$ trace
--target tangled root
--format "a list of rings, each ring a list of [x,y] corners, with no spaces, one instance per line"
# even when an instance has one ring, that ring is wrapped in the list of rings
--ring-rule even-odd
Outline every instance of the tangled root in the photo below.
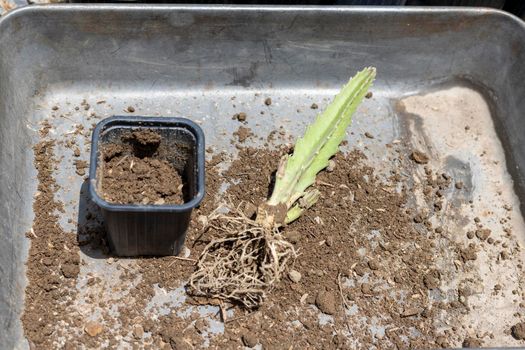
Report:
[[[207,226],[216,230],[220,234],[207,245],[199,258],[196,271],[191,275],[189,282],[189,292],[195,295],[219,299],[234,303],[239,303],[248,308],[253,308],[259,306],[268,291],[279,281],[286,269],[288,261],[296,257],[296,253],[292,244],[286,241],[277,228],[265,229],[258,223],[245,216],[241,209],[242,203],[237,207],[222,206],[216,209],[207,219]],[[227,214],[220,213],[225,208],[229,210]]]

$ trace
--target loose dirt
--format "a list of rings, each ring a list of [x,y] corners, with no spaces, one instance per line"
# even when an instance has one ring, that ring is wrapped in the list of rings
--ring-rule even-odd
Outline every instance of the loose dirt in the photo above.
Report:
[[[468,219],[465,231],[451,230],[447,224],[452,206],[473,205],[464,194],[471,185],[456,180],[455,176],[432,166],[432,152],[424,152],[402,142],[385,146],[395,167],[385,178],[362,152],[355,150],[337,154],[328,171],[321,172],[315,186],[322,192],[319,202],[297,221],[284,228],[283,234],[299,253],[286,277],[276,285],[260,308],[250,312],[217,300],[187,296],[184,287],[204,246],[218,233],[206,225],[207,216],[223,201],[248,202],[243,209],[247,216],[253,215],[254,209],[268,197],[279,158],[291,149],[285,146],[274,146],[268,136],[269,148],[249,147],[251,129],[241,126],[232,138],[238,152],[235,157],[222,152],[207,151],[206,196],[200,207],[193,211],[184,254],[180,256],[142,259],[120,259],[108,253],[103,225],[95,208],[88,208],[84,224],[79,224],[77,237],[61,229],[57,216],[63,205],[54,198],[59,189],[54,180],[56,162],[52,153],[57,142],[50,139],[52,125],[44,124],[41,133],[43,140],[34,148],[39,184],[34,204],[35,219],[32,231],[26,234],[31,240],[25,310],[22,320],[27,337],[36,348],[70,347],[117,348],[127,344],[130,348],[163,349],[193,349],[207,346],[211,349],[238,348],[260,344],[264,349],[341,348],[362,348],[393,349],[481,346],[495,337],[490,331],[473,328],[461,321],[473,311],[472,300],[485,292],[478,290],[479,281],[470,277],[480,259],[487,259],[487,249],[497,249],[499,255],[488,257],[499,264],[519,257],[519,246],[515,245],[505,217],[498,218],[501,226],[487,228],[485,217]],[[103,148],[103,159],[117,171],[144,174],[138,162],[151,157],[132,155],[126,147],[111,145]],[[500,336],[515,342],[525,339],[520,315],[523,305],[516,304],[516,318]],[[522,288],[511,291],[500,283],[489,287],[491,298],[522,298]],[[159,141],[152,134],[131,137],[143,152]],[[102,260],[78,255],[79,247],[102,254]],[[164,196],[153,187],[151,197],[132,197],[140,202],[145,198],[152,203]],[[453,193],[465,203],[447,201]],[[90,130],[81,130],[87,141]],[[118,277],[108,277],[109,271]],[[92,268],[101,263],[102,269]]]
[[[54,193],[58,190],[58,186],[53,177],[56,161],[54,157],[55,141],[44,140],[38,143],[33,149],[35,159],[34,164],[37,170],[38,188],[33,205],[35,216],[32,229],[25,235],[31,240],[31,244],[27,264],[27,277],[29,281],[25,293],[25,307],[22,319],[25,332],[31,347],[41,349],[52,348],[53,340],[70,332],[67,328],[55,327],[65,322],[71,325],[75,323],[75,318],[70,315],[71,301],[77,293],[75,286],[79,270],[79,250],[74,233],[64,232],[59,223],[59,217],[63,211],[63,204],[55,199]]]

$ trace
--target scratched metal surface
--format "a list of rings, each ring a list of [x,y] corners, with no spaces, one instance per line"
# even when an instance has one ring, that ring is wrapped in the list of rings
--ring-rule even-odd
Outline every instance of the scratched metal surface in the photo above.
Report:
[[[513,214],[518,240],[523,240],[523,222],[519,207],[523,196],[525,153],[525,126],[521,112],[525,107],[525,40],[523,23],[508,14],[483,9],[424,9],[283,7],[59,5],[29,7],[9,13],[0,20],[0,288],[0,343],[5,348],[27,348],[19,318],[22,311],[28,242],[24,235],[30,228],[33,218],[31,206],[36,184],[31,147],[37,140],[38,122],[51,117],[51,106],[59,104],[68,117],[51,119],[53,127],[51,137],[62,138],[77,124],[91,125],[86,111],[73,109],[85,98],[92,106],[92,110],[102,117],[119,114],[129,105],[135,106],[137,114],[183,116],[199,122],[205,131],[208,146],[235,154],[235,149],[230,143],[231,134],[237,126],[231,115],[242,110],[250,116],[248,123],[257,136],[264,137],[281,125],[291,137],[299,135],[316,112],[308,107],[315,101],[322,109],[347,77],[366,65],[377,66],[379,76],[374,88],[374,97],[359,108],[350,132],[349,147],[363,148],[371,161],[387,173],[390,166],[383,145],[400,137],[408,137],[413,143],[439,153],[444,164],[436,164],[479,186],[469,194],[472,198],[503,189],[507,201],[516,204]],[[83,179],[75,175],[69,149],[57,147],[57,156],[65,155],[55,176],[63,188],[57,195],[67,206],[62,225],[69,231],[67,218],[78,218],[81,224],[86,205],[90,205],[82,191]],[[82,258],[86,263],[79,278],[79,310],[89,290],[85,283],[86,272],[96,272],[110,285],[119,279],[117,270],[107,265],[98,252],[82,250]],[[169,299],[168,305],[177,309],[184,298],[182,291],[167,295],[161,290],[150,303],[152,313],[166,312],[154,307]],[[480,138],[469,140],[456,132],[460,122],[469,122],[479,128]],[[477,150],[491,148],[499,165],[481,162]],[[79,137],[82,159],[88,159],[89,143]],[[494,316],[483,327],[498,326],[500,319]],[[221,324],[212,324],[208,336],[221,331]],[[488,197],[481,197],[492,211],[497,205]],[[358,136],[366,131],[375,135],[374,141]],[[272,107],[263,104],[265,96],[272,96]],[[506,276],[516,272],[515,266],[507,266]],[[199,312],[212,314],[215,310],[204,308]],[[515,345],[502,338],[500,345]],[[488,183],[497,176],[500,184]],[[104,99],[108,103],[99,105],[94,102]]]

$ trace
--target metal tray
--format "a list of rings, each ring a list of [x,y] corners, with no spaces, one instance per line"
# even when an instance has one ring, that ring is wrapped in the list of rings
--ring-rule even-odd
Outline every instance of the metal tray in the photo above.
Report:
[[[352,129],[355,134],[370,131],[378,139],[373,144],[350,136],[350,147],[362,148],[371,160],[386,169],[383,145],[401,136],[408,136],[413,144],[424,148],[443,162],[436,164],[473,186],[469,195],[480,202],[481,211],[501,213],[501,199],[514,204],[513,223],[516,239],[524,243],[525,231],[519,208],[525,193],[525,83],[525,26],[519,19],[505,13],[487,9],[411,8],[274,7],[248,6],[57,5],[25,7],[10,13],[0,19],[0,341],[3,349],[27,348],[20,322],[26,280],[24,271],[29,242],[24,235],[33,223],[32,205],[36,184],[31,147],[38,141],[38,123],[50,115],[51,106],[58,104],[71,116],[54,122],[54,134],[59,135],[71,131],[76,123],[91,126],[85,111],[73,109],[84,99],[88,101],[107,100],[106,104],[91,104],[98,115],[107,116],[120,113],[131,104],[143,115],[170,115],[190,118],[201,124],[210,147],[236,153],[227,136],[237,127],[231,116],[238,111],[230,98],[236,96],[235,104],[250,114],[260,113],[265,95],[272,95],[271,123],[248,122],[257,134],[264,135],[280,125],[295,137],[316,112],[303,106],[322,100],[321,108],[351,74],[366,65],[377,66],[379,77],[374,88],[374,98],[356,114]],[[469,322],[483,329],[490,328],[497,335],[488,346],[515,346],[520,345],[504,332],[513,320],[511,302],[490,303],[481,296]],[[68,217],[77,218],[82,178],[74,175],[74,169],[64,149],[57,147],[57,156],[66,155],[55,175],[62,188],[58,195],[67,206],[62,224],[66,230],[74,229],[67,221]],[[497,274],[489,270],[482,259],[478,259],[480,275],[490,284],[503,277],[519,285],[521,271],[514,261],[505,262],[505,270]],[[82,252],[84,262],[79,281],[90,271],[106,271],[100,277],[112,281],[112,271],[103,260]],[[479,137],[474,139],[462,137],[466,122]],[[87,143],[82,143],[82,159],[88,159]],[[461,225],[450,218],[450,225]]]

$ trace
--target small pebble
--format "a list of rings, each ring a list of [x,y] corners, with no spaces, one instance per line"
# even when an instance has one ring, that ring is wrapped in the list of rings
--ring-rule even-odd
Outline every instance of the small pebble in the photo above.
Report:
[[[90,321],[88,322],[87,322],[84,328],[85,331],[89,336],[94,337],[102,333],[103,329],[102,325],[99,323],[94,321]]]
[[[335,164],[336,164],[334,160],[330,159],[332,160],[329,160],[328,165],[326,168],[326,171],[329,172],[333,172],[335,168]]]
[[[309,107],[312,109],[318,109],[318,105],[315,103],[311,103],[313,104]]]
[[[241,112],[239,113],[234,116],[238,121],[242,122],[246,121],[247,117],[247,114],[243,112]]]
[[[133,328],[133,335],[136,339],[140,339],[142,338],[144,334],[144,330],[142,326],[137,324]]]
[[[376,261],[372,260],[368,262],[368,265],[371,270],[379,270],[380,266],[379,265]]]
[[[372,294],[372,289],[370,285],[371,284],[365,283],[364,282],[361,286],[361,292],[364,294]]]
[[[189,257],[191,253],[191,251],[188,247],[184,246],[182,249],[181,253],[182,257],[186,258],[190,258]]]
[[[290,270],[289,275],[290,280],[295,283],[297,283],[301,280],[302,276],[301,273],[295,270]]]
[[[136,112],[135,111],[135,108],[131,106],[128,106],[127,108],[127,112],[132,113]]]
[[[266,98],[264,102],[266,106],[270,106],[272,103],[272,99],[268,97],[269,98]]]

